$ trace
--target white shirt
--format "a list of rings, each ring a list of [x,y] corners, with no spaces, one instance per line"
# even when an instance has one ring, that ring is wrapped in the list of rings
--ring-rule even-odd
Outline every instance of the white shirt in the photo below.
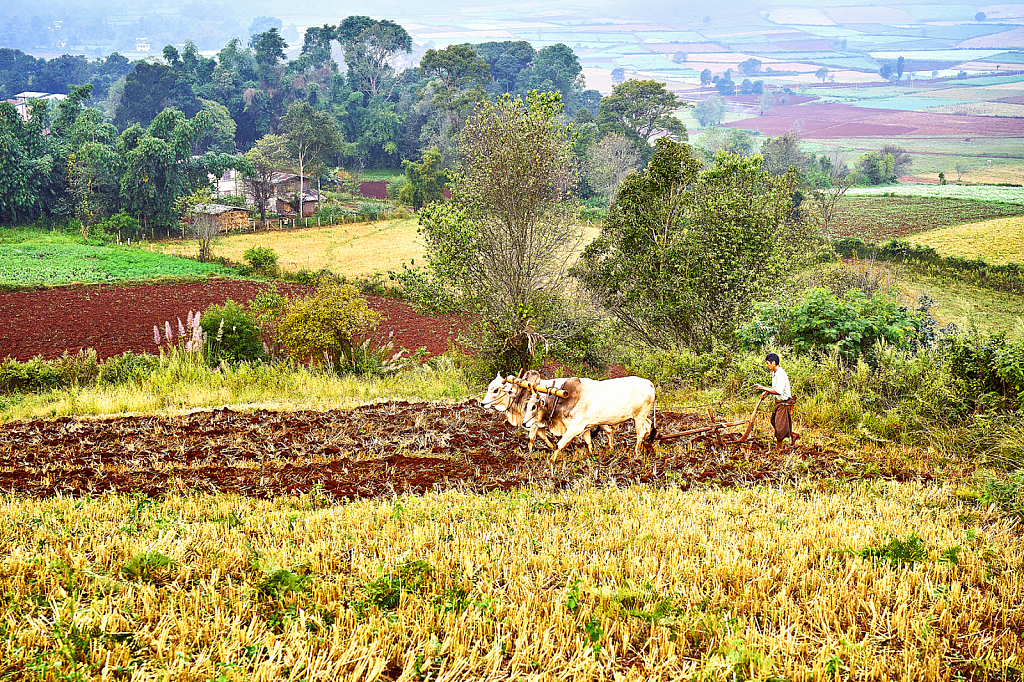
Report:
[[[787,400],[792,397],[791,387],[788,375],[782,367],[779,365],[773,373],[771,388],[779,394],[775,396],[777,401]]]

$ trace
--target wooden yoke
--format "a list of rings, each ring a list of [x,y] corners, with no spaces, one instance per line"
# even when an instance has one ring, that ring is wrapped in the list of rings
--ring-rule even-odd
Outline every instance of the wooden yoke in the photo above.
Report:
[[[541,393],[556,395],[561,398],[569,398],[568,392],[562,389],[550,388],[536,384],[532,384],[526,381],[510,375],[503,380],[504,383],[512,383],[523,388],[534,390]]]

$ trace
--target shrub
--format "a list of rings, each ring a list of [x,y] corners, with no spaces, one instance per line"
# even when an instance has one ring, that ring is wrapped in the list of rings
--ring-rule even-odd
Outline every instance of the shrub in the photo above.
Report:
[[[98,382],[109,384],[117,384],[137,382],[151,374],[159,365],[159,357],[145,353],[138,354],[128,351],[120,355],[109,358],[100,366],[98,374]]]
[[[280,340],[293,358],[319,363],[325,361],[336,369],[341,369],[343,361],[355,369],[355,347],[376,325],[380,318],[380,314],[370,309],[355,287],[349,284],[341,284],[323,280],[312,296],[289,300],[280,319],[276,325]]]
[[[222,305],[211,305],[202,316],[200,324],[206,337],[206,352],[210,363],[215,364],[223,360],[236,363],[242,361],[261,361],[265,356],[259,329],[249,317],[243,307],[238,303],[229,299]]]
[[[22,391],[35,391],[48,389],[60,385],[62,379],[60,371],[51,363],[44,360],[40,355],[25,362],[21,362],[9,357],[0,362],[0,392],[7,393]]]
[[[248,263],[253,273],[260,276],[271,277],[278,277],[280,270],[278,263],[278,254],[271,248],[259,245],[247,248],[243,255],[244,260]]]

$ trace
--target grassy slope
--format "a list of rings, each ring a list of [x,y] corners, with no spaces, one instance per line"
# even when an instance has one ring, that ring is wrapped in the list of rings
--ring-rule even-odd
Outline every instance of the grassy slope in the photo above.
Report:
[[[933,247],[942,255],[955,255],[971,258],[981,258],[990,263],[1003,264],[1012,262],[1024,263],[1024,216],[1005,217],[977,223],[972,223],[943,228],[914,235],[909,241]]]
[[[236,275],[235,270],[214,264],[206,264],[161,253],[161,247],[156,246],[152,252],[145,247],[109,246],[93,246],[79,243],[65,235],[44,233],[8,233],[4,242],[0,244],[0,286],[57,285],[77,283],[99,283],[153,280],[163,278],[180,278],[197,279],[212,275],[231,277]]]
[[[1014,336],[1024,335],[1024,297],[973,286],[959,282],[946,281],[905,272],[901,275],[899,287],[909,301],[916,301],[918,295],[926,293],[936,300],[936,306],[932,311],[939,324],[955,323],[962,328],[974,327],[985,332],[1006,332]]]
[[[1021,628],[1022,583],[1008,569],[1024,561],[1016,533],[990,511],[959,500],[955,486],[884,482],[836,486],[810,480],[800,487],[741,489],[582,489],[556,493],[538,488],[480,495],[451,492],[329,506],[316,496],[267,502],[226,496],[172,494],[155,501],[109,496],[79,500],[0,499],[0,579],[3,659],[11,670],[32,667],[42,679],[93,679],[118,666],[133,678],[367,680],[385,671],[388,679],[514,679],[540,673],[545,680],[806,679],[937,679],[952,666],[972,678],[1001,679],[1008,664],[1024,655],[1023,641],[1005,633]],[[907,563],[860,555],[914,533],[924,554]],[[120,571],[133,557],[158,551],[175,562],[141,580]]]

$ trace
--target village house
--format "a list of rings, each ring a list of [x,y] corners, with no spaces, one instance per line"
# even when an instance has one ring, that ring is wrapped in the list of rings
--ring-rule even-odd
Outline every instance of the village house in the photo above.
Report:
[[[194,207],[195,220],[210,221],[211,226],[215,227],[218,233],[225,233],[238,230],[243,230],[249,227],[250,223],[247,209],[220,204],[201,204]]]

